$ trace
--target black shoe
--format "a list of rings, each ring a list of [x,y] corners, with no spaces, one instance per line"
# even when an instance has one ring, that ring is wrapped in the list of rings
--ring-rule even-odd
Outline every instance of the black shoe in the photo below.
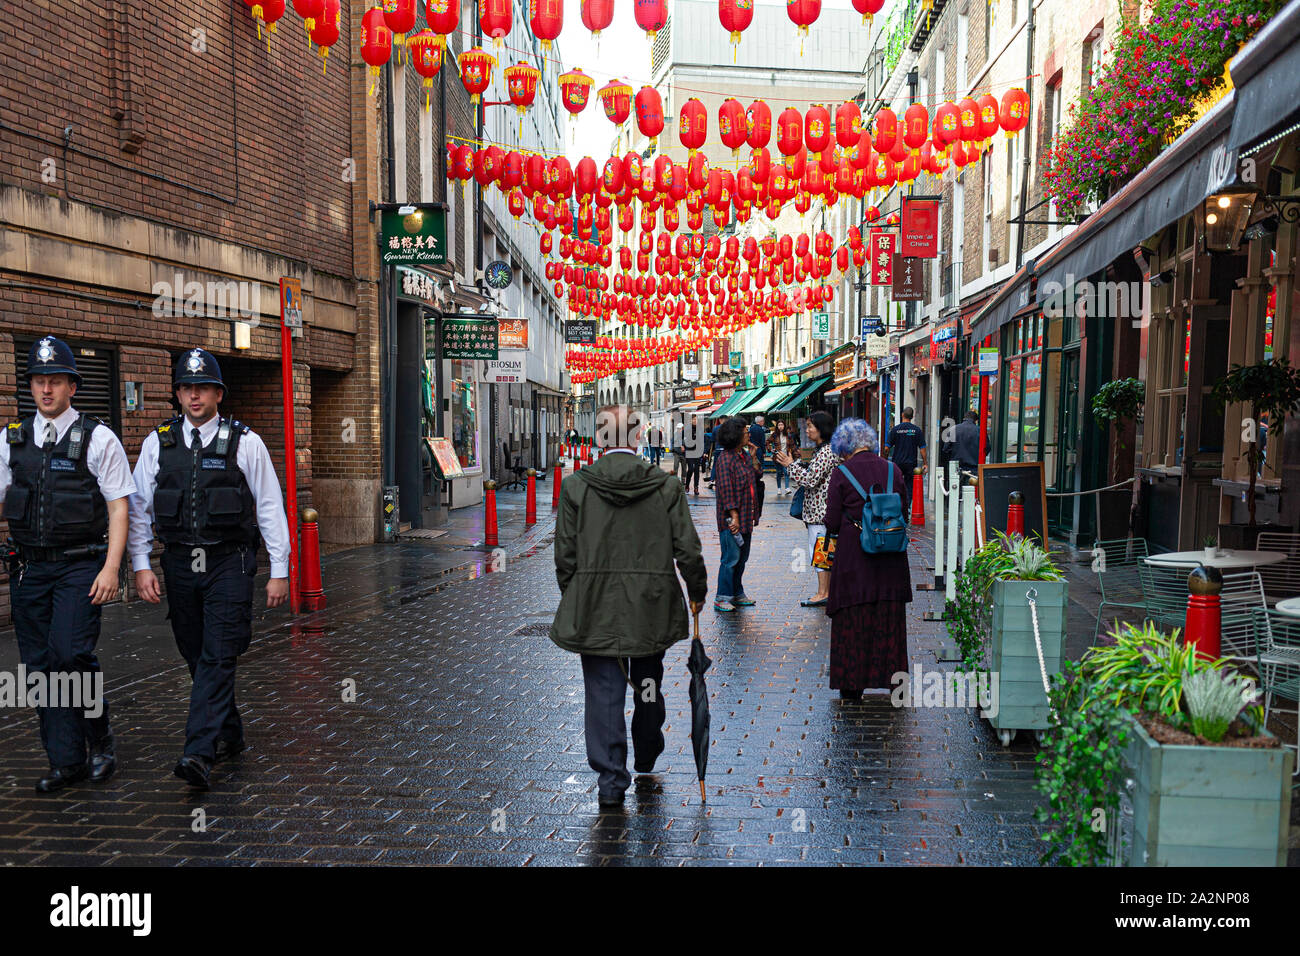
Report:
[[[841,700],[860,700],[862,697],[862,690],[842,690],[839,692]]]
[[[210,764],[203,758],[195,755],[184,755],[178,762],[174,769],[174,773],[196,789],[205,790],[209,789]]]
[[[238,740],[233,742],[220,739],[216,742],[214,758],[214,763],[233,758],[246,749],[246,743],[242,737]]]
[[[90,767],[89,778],[94,782],[103,782],[113,775],[116,768],[114,738],[110,735],[99,743],[90,745]]]
[[[85,779],[88,775],[88,765],[84,764],[58,768],[53,768],[35,784],[36,791],[42,793],[53,793],[68,787]]]
[[[624,802],[624,793],[622,791],[612,794],[607,794],[603,793],[599,795],[598,801],[600,808],[612,808],[621,807]]]

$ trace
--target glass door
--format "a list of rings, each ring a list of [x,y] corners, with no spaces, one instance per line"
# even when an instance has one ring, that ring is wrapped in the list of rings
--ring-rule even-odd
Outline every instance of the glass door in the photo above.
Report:
[[[1076,490],[1077,444],[1080,426],[1078,405],[1080,356],[1078,348],[1061,352],[1060,399],[1058,438],[1059,453],[1056,457],[1055,474],[1047,473],[1046,478],[1056,493],[1068,493]],[[1072,498],[1048,498],[1049,524],[1051,532],[1065,534],[1073,530],[1074,502]]]

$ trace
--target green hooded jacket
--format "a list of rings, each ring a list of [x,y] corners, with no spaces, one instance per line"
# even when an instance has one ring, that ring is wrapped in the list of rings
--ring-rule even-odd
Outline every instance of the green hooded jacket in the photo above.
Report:
[[[680,572],[692,601],[703,601],[707,594],[707,576],[699,540],[680,481],[634,454],[612,453],[562,480],[554,547],[557,577],[562,596],[549,636],[563,650],[600,656],[643,657],[658,653],[689,636],[689,614],[674,567]]]

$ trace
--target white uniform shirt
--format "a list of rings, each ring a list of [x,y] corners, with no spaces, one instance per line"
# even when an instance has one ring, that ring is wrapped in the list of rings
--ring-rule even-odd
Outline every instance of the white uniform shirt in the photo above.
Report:
[[[95,477],[101,494],[106,502],[133,495],[135,488],[126,454],[119,438],[108,426],[101,424],[93,430],[84,452],[88,470]],[[39,412],[35,414],[32,429],[34,435],[27,436],[37,449],[43,448],[47,424],[53,422],[55,429],[55,441],[61,441],[68,430],[77,420],[80,413],[70,405],[65,411],[54,419],[47,418]],[[12,473],[9,466],[10,448],[7,439],[0,439],[0,500],[5,495],[12,482]]]
[[[237,466],[243,474],[255,499],[257,523],[270,559],[270,577],[285,578],[288,574],[290,544],[287,519],[279,484],[269,452],[261,438],[251,430],[240,436],[236,459]],[[154,429],[144,440],[134,471],[134,484],[130,502],[130,528],[128,545],[133,571],[149,570],[153,538],[154,497],[159,466],[159,437]],[[220,416],[215,415],[199,428],[201,442],[205,446],[212,442],[219,428]],[[190,448],[190,432],[195,427],[186,416],[176,428],[181,432],[184,447]]]

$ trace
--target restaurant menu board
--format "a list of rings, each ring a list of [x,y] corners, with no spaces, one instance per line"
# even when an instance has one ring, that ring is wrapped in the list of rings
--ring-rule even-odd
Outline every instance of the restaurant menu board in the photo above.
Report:
[[[467,360],[496,360],[498,356],[498,324],[496,318],[445,316],[442,322],[442,357],[446,359]]]
[[[433,458],[434,470],[438,473],[440,481],[448,481],[463,477],[464,472],[451,440],[445,437],[425,437]]]
[[[1020,491],[1023,495],[1025,534],[1027,538],[1037,538],[1040,546],[1046,547],[1047,537],[1045,479],[1042,461],[1004,464],[980,464],[979,469],[979,499],[983,517],[984,538],[991,541],[997,531],[1006,532],[1009,496],[1012,491]]]

